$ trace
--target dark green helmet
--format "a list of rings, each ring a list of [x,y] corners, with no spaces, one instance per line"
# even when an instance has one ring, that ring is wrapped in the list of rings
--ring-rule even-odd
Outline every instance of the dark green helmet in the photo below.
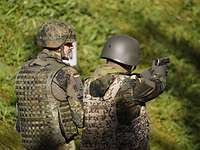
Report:
[[[36,42],[39,47],[56,48],[60,47],[62,44],[70,42],[74,42],[76,41],[75,32],[72,26],[69,24],[63,22],[53,21],[54,22],[50,22],[43,24],[39,30],[39,31],[36,38]]]
[[[132,66],[135,66],[139,64],[140,60],[140,51],[139,44],[137,40],[129,36],[125,35],[115,35],[108,39],[104,46],[103,50],[101,54],[101,58],[103,58],[113,60],[120,63]]]

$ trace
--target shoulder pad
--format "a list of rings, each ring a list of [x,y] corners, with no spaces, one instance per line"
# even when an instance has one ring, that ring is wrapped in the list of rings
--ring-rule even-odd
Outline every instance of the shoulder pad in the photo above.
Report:
[[[65,67],[61,69],[60,69],[55,76],[53,80],[60,86],[58,87],[60,87],[65,90],[67,89],[67,83],[70,78],[70,75],[67,71],[66,73]]]
[[[89,87],[90,91],[90,94],[95,97],[103,97],[105,93],[114,80],[115,78],[114,76],[110,74],[111,75],[107,75],[102,77],[95,80],[90,83],[90,89]]]

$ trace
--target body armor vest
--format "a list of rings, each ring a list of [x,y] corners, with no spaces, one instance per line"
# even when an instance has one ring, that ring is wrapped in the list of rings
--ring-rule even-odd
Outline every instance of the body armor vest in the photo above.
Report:
[[[136,150],[141,149],[148,150],[148,145],[149,123],[148,118],[144,105],[141,108],[140,116],[133,120],[132,120],[130,125],[122,125],[118,122],[117,118],[116,107],[116,103],[115,99],[123,82],[125,78],[129,78],[129,76],[117,75],[116,78],[105,93],[104,97],[94,97],[90,95],[90,84],[94,79],[90,79],[86,80],[84,90],[83,100],[84,104],[85,116],[85,122],[84,124],[85,128],[83,132],[81,143],[81,150]]]
[[[85,114],[85,128],[83,132],[81,143],[81,150],[116,150],[116,132],[117,122],[116,109],[116,104],[114,98],[118,91],[123,80],[121,75],[121,78],[117,77],[106,92],[104,96],[105,97],[92,97],[89,92],[89,88],[91,81],[92,80],[88,80],[85,82],[84,93],[84,98],[83,98]]]
[[[132,121],[130,126],[120,125],[118,123],[117,132],[117,136],[116,134],[117,140],[117,149],[115,150],[149,150],[149,144],[148,146],[149,138],[148,140],[149,132],[149,121],[146,110],[144,106],[142,106],[140,112],[140,116],[135,119]]]
[[[42,66],[37,64],[31,65],[31,63],[22,67],[16,78],[16,92],[18,111],[19,124],[20,132],[22,136],[22,142],[25,147],[29,150],[39,150],[49,148],[59,144],[65,143],[65,141],[69,139],[77,133],[77,129],[72,120],[72,118],[68,100],[64,101],[60,101],[56,100],[52,94],[51,90],[51,84],[53,79],[56,73],[62,68],[67,66],[61,63],[54,63]]]

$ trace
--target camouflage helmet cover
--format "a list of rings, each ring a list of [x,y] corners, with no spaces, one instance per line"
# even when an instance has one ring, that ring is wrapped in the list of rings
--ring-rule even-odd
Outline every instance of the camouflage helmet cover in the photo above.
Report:
[[[36,42],[39,47],[56,48],[60,47],[63,44],[69,42],[74,42],[76,41],[75,32],[73,28],[70,24],[62,22],[56,21],[51,21],[53,22],[44,23],[40,28],[36,38]]]
[[[101,58],[103,58],[113,60],[120,63],[132,66],[135,66],[139,64],[140,60],[140,53],[139,42],[135,39],[129,36],[125,35],[115,35],[108,39],[104,46],[103,50],[101,54]]]

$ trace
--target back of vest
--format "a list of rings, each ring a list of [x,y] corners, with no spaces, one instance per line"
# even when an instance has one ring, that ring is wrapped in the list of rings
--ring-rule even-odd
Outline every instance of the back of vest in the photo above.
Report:
[[[117,125],[116,106],[115,97],[125,77],[118,75],[110,86],[103,97],[93,97],[90,93],[90,84],[93,80],[89,79],[85,82],[83,98],[85,114],[85,120],[83,133],[81,141],[81,150],[117,150],[116,143],[116,133]]]
[[[22,142],[25,147],[29,150],[42,149],[46,149],[45,146],[51,147],[51,146],[60,144],[65,142],[65,140],[61,134],[59,124],[57,106],[58,106],[58,102],[54,100],[54,99],[51,93],[51,83],[54,76],[58,70],[64,66],[63,64],[57,64],[57,66],[49,65],[44,66],[36,65],[32,65],[28,64],[24,65],[21,69],[17,75],[16,80],[16,95],[17,99],[18,113],[20,132],[22,136]]]

